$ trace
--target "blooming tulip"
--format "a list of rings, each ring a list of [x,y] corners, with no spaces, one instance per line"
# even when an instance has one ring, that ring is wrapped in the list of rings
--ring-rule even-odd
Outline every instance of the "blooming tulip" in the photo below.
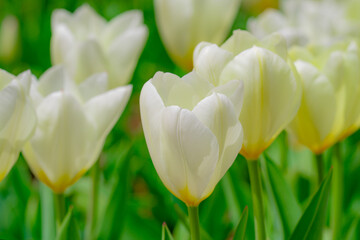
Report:
[[[320,50],[316,47],[316,51],[302,48],[293,48],[290,55],[297,60],[295,64],[303,83],[304,88],[302,102],[299,111],[289,127],[289,131],[298,141],[311,149],[315,154],[319,154],[335,143],[351,134],[360,127],[360,105],[359,101],[360,91],[360,52],[355,41],[349,44],[340,44],[328,50]]]
[[[94,73],[107,72],[109,88],[113,88],[127,84],[130,80],[141,52],[144,46],[148,33],[147,27],[143,23],[142,12],[134,10],[124,13],[114,18],[108,23],[100,16],[88,5],[83,5],[72,14],[63,9],[55,10],[52,16],[52,29],[51,50],[52,62],[54,65],[61,64],[65,66],[70,73],[72,78],[79,84]]]
[[[238,11],[241,0],[224,0],[220,1],[216,0],[201,1],[193,0],[154,0],[156,20],[160,35],[162,39],[167,51],[174,62],[184,69],[188,70],[192,70],[192,59],[193,51],[197,44],[203,41],[213,42],[219,44],[225,39],[232,25]]]
[[[181,78],[169,73],[157,72],[154,77],[145,84],[141,92],[140,101],[141,118],[147,144],[155,168],[164,185],[177,197],[189,206],[196,206],[211,194],[215,186],[232,164],[242,144],[243,133],[238,117],[241,107],[233,104],[241,102],[242,96],[242,86],[241,82],[234,80],[223,86],[216,88],[193,72]]]
[[[281,10],[269,9],[260,14],[257,18],[248,19],[247,29],[258,37],[263,37],[274,32],[280,33],[287,39],[288,45],[296,45],[317,44],[330,46],[334,43],[344,40],[347,36],[359,36],[358,31],[359,22],[359,17],[353,17],[346,12],[357,13],[352,15],[358,16],[359,4],[356,5],[346,1],[337,2],[333,1],[294,0],[287,1],[282,1]],[[359,2],[357,0],[353,2]]]
[[[261,153],[265,150],[294,117],[299,107],[301,94],[301,85],[296,73],[287,58],[287,50],[285,40],[279,35],[273,35],[262,41],[260,41],[247,32],[238,30],[220,47],[214,44],[205,43],[199,44],[194,54],[194,68],[197,73],[213,82],[216,85],[220,86],[234,79],[238,79],[244,82],[244,104],[239,118],[244,130],[244,140],[241,154],[248,159],[257,159]]]
[[[26,159],[33,173],[56,193],[61,193],[81,177],[96,161],[104,144],[106,137],[120,116],[129,98],[132,89],[130,85],[107,91],[107,81],[106,74],[97,74],[90,77],[77,86],[62,67],[56,66],[45,72],[38,82],[34,81],[31,92],[31,96],[36,106],[36,112],[38,119],[38,125],[34,135],[25,146],[23,151]]]
[[[5,177],[15,163],[24,144],[33,133],[36,123],[36,115],[28,96],[31,80],[31,75],[30,71],[25,72],[16,77],[3,70],[0,70],[0,129],[0,139],[0,181]]]

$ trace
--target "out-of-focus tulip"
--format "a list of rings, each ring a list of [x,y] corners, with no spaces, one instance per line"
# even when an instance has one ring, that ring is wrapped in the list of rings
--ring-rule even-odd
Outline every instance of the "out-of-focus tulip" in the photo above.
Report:
[[[0,70],[0,129],[0,181],[5,177],[15,163],[24,144],[33,133],[36,123],[36,115],[30,100],[28,96],[31,82],[31,75],[30,71],[25,72],[16,77],[3,70]]]
[[[332,1],[295,0],[282,1],[282,3],[279,10],[270,9],[265,11],[256,18],[250,19],[247,27],[254,35],[261,38],[276,31],[281,34],[287,39],[288,45],[296,45],[317,44],[329,46],[350,36],[358,36],[358,30],[360,22],[351,17],[351,13],[347,13],[351,8],[350,4],[345,1],[338,2]]]
[[[243,6],[244,10],[256,15],[257,15],[269,8],[275,8],[275,9],[279,7],[279,0],[243,0]]]
[[[233,34],[220,48],[216,44],[205,43],[199,44],[194,53],[194,67],[195,71],[206,79],[213,82],[216,86],[220,86],[234,79],[238,79],[244,82],[244,104],[239,118],[244,130],[244,142],[240,153],[249,160],[255,160],[273,141],[294,117],[300,105],[301,93],[301,84],[293,65],[287,58],[287,49],[285,40],[278,34],[272,35],[267,38],[260,41],[246,31],[236,30]]]
[[[147,144],[153,163],[160,178],[169,191],[189,206],[196,206],[211,194],[216,185],[234,161],[242,145],[243,133],[238,117],[241,108],[242,94],[242,86],[241,82],[234,80],[221,87],[215,87],[199,77],[196,73],[192,72],[181,78],[173,74],[159,72],[145,84],[141,92],[140,101],[141,118]]]
[[[17,18],[11,15],[9,15],[3,19],[0,29],[0,61],[4,62],[5,63],[9,63],[14,60],[14,59],[17,55],[19,46],[18,41],[19,43],[19,24]]]
[[[36,111],[38,119],[38,125],[34,135],[25,146],[23,152],[32,172],[55,192],[60,193],[79,179],[96,161],[102,149],[106,137],[122,113],[130,96],[132,89],[131,85],[116,88],[112,90],[106,91],[108,84],[106,74],[95,74],[78,85],[70,78],[62,67],[56,66],[44,73],[38,82],[34,81],[31,90],[31,96],[36,106]]]
[[[52,28],[51,51],[52,61],[54,65],[61,64],[65,66],[75,81],[79,83],[95,73],[107,72],[109,81],[109,88],[113,88],[127,84],[130,80],[148,35],[147,27],[143,23],[143,17],[140,11],[134,10],[126,12],[116,17],[107,23],[106,20],[99,15],[88,5],[83,5],[72,14],[62,9],[54,11],[52,17]]]
[[[202,1],[194,0],[154,0],[156,20],[160,35],[168,53],[175,63],[186,70],[192,70],[192,61],[193,51],[197,44],[203,41],[213,42],[219,44],[225,39],[234,21],[240,5],[241,0],[221,0],[223,1],[213,0]]]
[[[290,55],[296,60],[295,65],[302,80],[304,89],[300,108],[297,115],[289,126],[289,131],[298,141],[311,149],[314,153],[319,154],[335,143],[351,134],[360,127],[360,104],[359,100],[360,92],[360,58],[358,46],[356,42],[353,42],[345,44],[341,44],[326,50],[320,50],[314,47],[314,51],[302,48],[293,48]]]

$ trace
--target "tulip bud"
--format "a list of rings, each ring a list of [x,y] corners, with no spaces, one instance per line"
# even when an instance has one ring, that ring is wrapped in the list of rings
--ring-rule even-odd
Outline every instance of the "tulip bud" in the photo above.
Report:
[[[360,54],[357,43],[353,42],[349,44],[341,44],[328,49],[326,48],[322,50],[318,48],[314,51],[302,48],[293,48],[290,55],[296,60],[295,64],[303,83],[303,93],[301,105],[299,111],[289,127],[289,131],[298,141],[312,150],[315,154],[320,154],[335,143],[351,134],[360,127],[360,105],[359,101],[360,91]]]
[[[203,41],[213,42],[219,44],[225,39],[234,21],[240,5],[241,0],[221,0],[223,1],[213,0],[202,1],[194,0],[175,0],[171,1],[165,0],[154,0],[156,21],[160,35],[167,51],[170,56],[175,63],[184,69],[188,70],[192,70],[192,59],[193,51],[197,44]]]
[[[244,93],[243,108],[240,114],[239,118],[244,130],[244,142],[240,153],[249,160],[255,160],[273,141],[292,119],[295,115],[299,107],[301,94],[301,86],[295,70],[292,63],[288,61],[286,42],[281,36],[276,34],[260,41],[247,32],[238,30],[220,47],[213,44],[203,43],[198,45],[194,53],[195,71],[205,78],[212,81],[218,86],[225,84],[235,79],[243,81],[244,85]]]
[[[30,100],[28,96],[30,87],[31,77],[30,71],[25,72],[16,77],[3,70],[0,70],[0,129],[0,149],[1,147],[0,156],[0,181],[6,176],[16,161],[23,146],[32,134],[36,124],[36,115]]]
[[[79,179],[94,163],[98,158],[108,134],[117,121],[125,107],[130,95],[132,87],[130,85],[107,91],[107,79],[106,74],[97,74],[88,78],[78,86],[62,67],[57,66],[50,69],[42,75],[38,82],[33,80],[31,96],[36,104],[36,112],[38,119],[38,125],[34,135],[25,146],[23,152],[30,168],[37,178],[50,187],[55,193],[60,193]]]
[[[62,9],[54,11],[52,17],[52,28],[51,51],[52,63],[55,65],[60,64],[64,65],[76,82],[80,83],[93,74],[107,71],[110,89],[127,84],[131,78],[148,35],[147,27],[143,23],[143,17],[141,12],[136,10],[129,11],[116,17],[107,23],[105,19],[98,15],[90,6],[85,4],[78,9],[72,14]]]
[[[238,81],[232,81],[220,88],[215,88],[206,81],[202,79],[194,72],[188,74],[181,79],[173,74],[159,72],[143,86],[140,97],[140,105],[142,124],[148,148],[157,173],[168,190],[189,206],[198,206],[200,202],[210,195],[219,181],[234,161],[241,147],[243,135],[242,128],[238,120],[240,109],[233,105],[233,101],[239,103],[242,98],[242,84]]]
[[[6,63],[9,63],[14,60],[18,52],[19,44],[18,45],[19,37],[19,24],[17,18],[13,16],[10,15],[3,19],[3,20],[1,24],[0,31],[0,61],[2,61]]]

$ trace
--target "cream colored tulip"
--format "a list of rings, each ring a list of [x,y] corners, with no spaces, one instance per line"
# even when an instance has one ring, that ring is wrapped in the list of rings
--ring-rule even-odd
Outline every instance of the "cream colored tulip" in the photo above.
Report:
[[[359,36],[358,32],[359,22],[350,19],[347,13],[350,4],[345,1],[338,2],[332,1],[297,0],[289,0],[281,2],[280,10],[270,9],[263,12],[258,17],[249,19],[247,26],[250,32],[259,37],[263,37],[274,32],[282,34],[287,40],[289,46],[296,45],[317,44],[330,46],[332,44],[343,40],[350,36]],[[355,10],[354,12],[359,12]]]
[[[98,158],[108,134],[117,121],[125,107],[131,93],[131,85],[120,87],[107,91],[108,84],[106,74],[97,74],[90,77],[77,86],[63,68],[57,66],[50,69],[42,75],[38,82],[34,81],[32,87],[31,96],[36,106],[36,111],[38,119],[38,125],[34,135],[25,146],[23,152],[28,164],[35,175],[55,192],[60,193],[79,179],[95,162]]]
[[[297,60],[295,64],[303,83],[304,88],[301,106],[298,113],[289,127],[289,131],[298,141],[312,150],[315,154],[320,154],[335,143],[351,134],[360,127],[360,104],[359,100],[360,92],[360,57],[357,43],[353,42],[349,44],[343,44],[327,49],[314,48],[313,51],[302,48],[294,48],[291,52],[291,56]]]
[[[234,161],[242,145],[243,133],[238,117],[241,108],[242,94],[242,83],[235,80],[221,87],[215,87],[199,77],[196,73],[192,72],[181,78],[173,74],[159,72],[145,84],[141,92],[140,101],[141,119],[148,148],[155,168],[160,178],[169,191],[189,206],[198,206],[200,202],[209,196],[213,191],[216,185]]]
[[[249,160],[255,160],[273,141],[294,117],[300,105],[301,91],[301,84],[293,65],[287,58],[287,49],[285,40],[280,35],[276,34],[260,41],[246,31],[236,30],[233,34],[220,48],[216,44],[205,43],[199,44],[194,53],[194,70],[205,79],[212,82],[216,86],[220,86],[234,79],[241,80],[244,84],[244,93],[243,108],[239,118],[244,130],[244,142],[240,153]]]
[[[36,123],[36,115],[31,102],[28,96],[31,82],[31,75],[30,71],[25,72],[16,77],[0,69],[0,128],[0,181],[6,176],[16,161],[22,148],[25,143],[33,133]]]
[[[192,70],[192,61],[193,51],[197,44],[203,41],[213,42],[219,44],[225,39],[232,26],[240,5],[241,0],[209,0],[205,1],[191,0],[154,0],[156,22],[158,27],[161,38],[169,55],[175,63],[184,69],[188,70]]]
[[[107,72],[109,80],[109,87],[113,88],[127,84],[130,81],[138,60],[146,41],[148,34],[147,28],[143,23],[143,17],[141,12],[137,10],[128,11],[116,17],[107,23],[106,20],[96,13],[90,6],[85,4],[78,9],[72,14],[62,9],[53,11],[52,19],[51,57],[54,65],[63,64],[78,84],[95,73]]]

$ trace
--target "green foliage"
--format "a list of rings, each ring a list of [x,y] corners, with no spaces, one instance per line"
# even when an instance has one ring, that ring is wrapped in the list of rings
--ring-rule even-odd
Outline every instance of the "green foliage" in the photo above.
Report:
[[[233,239],[236,240],[243,240],[245,236],[247,223],[248,219],[248,209],[246,206],[241,216],[240,217],[239,223],[236,229]]]
[[[326,219],[326,214],[327,204],[330,190],[332,175],[332,168],[327,176],[323,181],[319,189],[315,194],[311,200],[308,206],[300,219],[297,225],[290,238],[291,240],[304,239],[321,239],[323,232],[323,227],[325,223]]]

